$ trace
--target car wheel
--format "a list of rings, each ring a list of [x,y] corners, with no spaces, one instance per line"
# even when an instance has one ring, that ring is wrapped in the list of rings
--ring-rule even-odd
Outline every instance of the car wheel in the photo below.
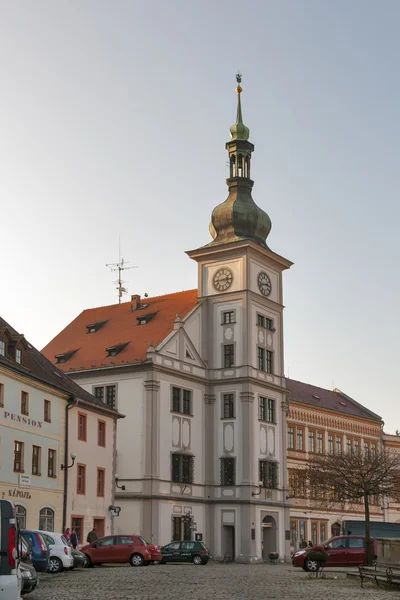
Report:
[[[194,557],[193,555],[192,561],[194,565],[201,565],[203,564],[203,560],[201,556],[199,555],[195,555]]]
[[[52,573],[57,573],[61,571],[62,571],[63,567],[62,563],[60,559],[56,557],[50,557],[49,562],[49,572]]]
[[[136,567],[138,567],[143,566],[145,561],[144,560],[143,556],[140,554],[133,554],[130,559],[130,562],[131,566]]]
[[[156,565],[160,564],[161,561],[155,560],[157,561],[152,561],[153,566],[154,565]]]
[[[88,568],[92,568],[93,566],[93,564],[90,557],[87,555],[85,555],[87,560],[86,559],[86,563],[85,567]]]
[[[318,571],[320,567],[320,563],[318,561],[314,560],[306,559],[305,564],[304,562],[304,567],[306,571],[314,572]]]

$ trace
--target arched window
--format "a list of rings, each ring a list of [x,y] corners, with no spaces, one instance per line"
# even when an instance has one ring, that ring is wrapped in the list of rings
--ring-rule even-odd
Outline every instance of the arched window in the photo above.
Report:
[[[51,532],[55,531],[54,530],[54,511],[47,507],[40,509],[39,518],[39,530]]]
[[[26,519],[27,513],[26,515],[26,510],[23,506],[19,505],[15,505],[15,514],[19,529],[26,529]]]
[[[331,533],[333,537],[340,536],[341,534],[341,527],[340,523],[333,523],[331,527]]]

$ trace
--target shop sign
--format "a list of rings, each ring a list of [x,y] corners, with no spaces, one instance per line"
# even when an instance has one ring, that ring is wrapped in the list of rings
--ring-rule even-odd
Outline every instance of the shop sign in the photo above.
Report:
[[[27,499],[31,499],[31,494],[29,491],[25,491],[16,488],[12,489],[8,489],[8,496],[14,498]]]
[[[19,485],[22,487],[30,487],[31,485],[31,479],[29,475],[19,475]]]
[[[17,422],[33,426],[33,427],[42,428],[42,423],[43,422],[32,419],[31,418],[6,411],[4,411],[4,419],[9,419],[15,422]]]

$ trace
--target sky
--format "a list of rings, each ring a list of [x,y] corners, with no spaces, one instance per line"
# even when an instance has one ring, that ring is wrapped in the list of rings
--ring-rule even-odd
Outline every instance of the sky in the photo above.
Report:
[[[227,198],[225,144],[236,115],[235,72],[241,71],[243,118],[255,147],[252,163],[253,198],[271,217],[272,229],[268,242],[271,249],[295,262],[284,278],[285,320],[285,372],[289,377],[327,388],[337,387],[384,418],[386,431],[400,430],[400,406],[397,386],[400,287],[399,268],[400,79],[398,75],[400,4],[397,0],[272,0],[224,1],[150,0],[0,1],[0,193],[1,245],[0,314],[40,349],[85,308],[116,303],[115,276],[105,264],[117,262],[120,236],[122,257],[136,268],[124,273],[129,293],[152,296],[197,287],[197,266],[184,253],[212,241],[207,228],[213,208]]]

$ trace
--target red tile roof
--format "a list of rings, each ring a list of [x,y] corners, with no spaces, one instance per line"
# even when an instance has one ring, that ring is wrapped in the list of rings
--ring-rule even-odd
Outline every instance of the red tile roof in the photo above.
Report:
[[[173,330],[177,312],[183,318],[196,306],[198,298],[198,290],[194,289],[152,298],[141,298],[141,309],[136,309],[135,301],[85,310],[51,341],[43,348],[42,353],[55,364],[57,355],[73,353],[64,363],[57,366],[65,372],[79,371],[103,367],[109,367],[139,363],[146,359],[146,352],[150,341],[156,348]],[[108,356],[107,349],[126,344],[116,356]],[[138,325],[138,317],[144,317],[149,315],[149,322],[143,325]],[[88,333],[87,325],[101,325],[95,333]]]
[[[294,380],[286,378],[286,386],[290,392],[289,395],[289,401],[297,402],[307,404],[312,406],[362,418],[381,421],[381,417],[360,404],[339,390],[329,390]]]

